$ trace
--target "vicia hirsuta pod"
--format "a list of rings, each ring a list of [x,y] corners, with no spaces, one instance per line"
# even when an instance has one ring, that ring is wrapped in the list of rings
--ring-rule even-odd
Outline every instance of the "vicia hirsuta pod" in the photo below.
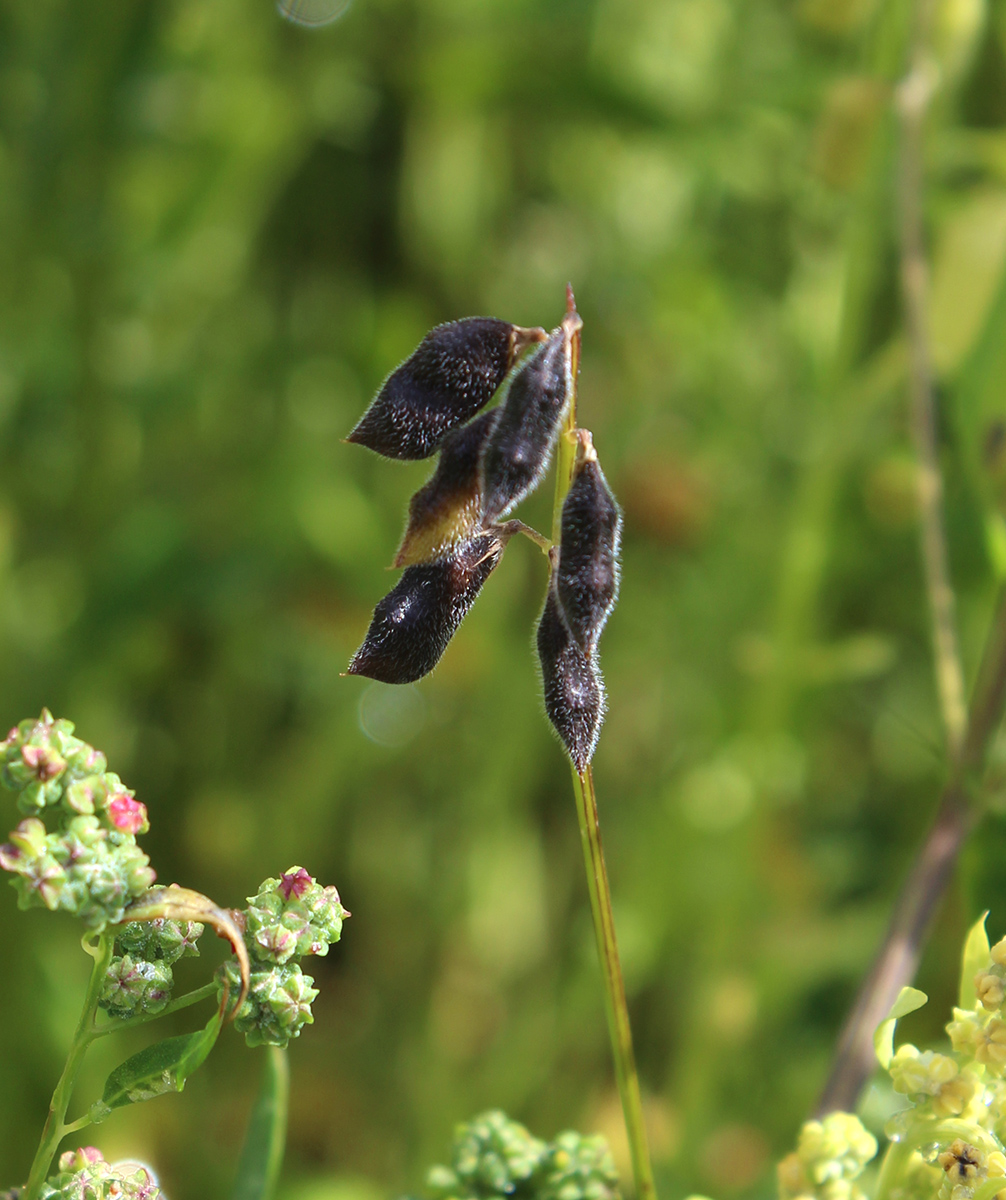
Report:
[[[545,340],[545,330],[538,328],[526,329],[495,318],[469,318],[438,326],[428,333],[414,353],[390,374],[346,441],[366,446],[387,458],[420,459],[431,456],[451,430],[468,420],[487,404],[525,348]]]
[[[562,509],[560,553],[556,577],[556,592],[567,626],[578,645],[585,650],[594,649],[617,598],[619,577],[618,560],[621,532],[621,514],[612,492],[602,472],[588,430],[578,430],[572,481]]]
[[[506,533],[490,529],[457,546],[434,562],[408,567],[395,587],[376,606],[367,635],[348,666],[348,673],[396,684],[411,683],[425,675],[435,667],[488,577],[499,563],[506,543]]]
[[[562,615],[554,584],[554,572],[537,632],[537,646],[542,677],[546,713],[577,771],[582,774],[591,762],[603,719],[605,699],[603,681],[594,650],[585,651],[575,641]]]
[[[500,413],[485,450],[482,463],[484,503],[483,522],[489,524],[506,515],[536,487],[546,469],[573,392],[572,339],[582,326],[582,321],[573,309],[540,348],[526,360],[510,379],[507,391],[500,405]]]
[[[459,543],[471,537],[480,528],[482,504],[480,473],[481,456],[498,415],[498,409],[491,409],[459,429],[453,431],[444,439],[436,472],[410,500],[408,525],[394,563],[397,568],[434,560]]]

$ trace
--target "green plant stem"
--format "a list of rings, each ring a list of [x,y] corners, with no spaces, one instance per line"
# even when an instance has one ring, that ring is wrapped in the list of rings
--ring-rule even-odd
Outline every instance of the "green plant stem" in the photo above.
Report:
[[[64,1126],[64,1134],[69,1134],[80,1130],[93,1123],[92,1117],[88,1114],[86,1114],[76,1120]]]
[[[573,768],[572,776],[598,952],[604,982],[605,1004],[614,1059],[616,1076],[628,1137],[637,1200],[655,1200],[656,1196],[632,1041],[631,1029],[613,915],[610,891],[603,852],[598,812],[591,767],[581,775]]]
[[[158,1019],[193,1005],[216,994],[217,986],[216,982],[211,982],[170,1002],[162,1009],[154,1013],[148,1013],[133,1017],[115,1018],[93,1029],[88,1036],[89,1040],[93,1040]]]
[[[289,1065],[286,1048],[269,1046],[260,1091],[251,1115],[231,1200],[271,1200],[277,1186],[285,1148],[288,1119],[289,1081]]]
[[[84,945],[94,960],[85,999],[62,1074],[53,1093],[47,1118],[21,1200],[37,1200],[50,1168],[60,1142],[70,1128],[64,1121],[75,1082],[88,1047],[93,1039],[94,1020],[103,981],[112,957],[113,939],[111,933],[100,934],[96,951]]]
[[[883,1158],[875,1187],[873,1200],[886,1200],[892,1188],[902,1175],[915,1148],[914,1142],[891,1142]]]

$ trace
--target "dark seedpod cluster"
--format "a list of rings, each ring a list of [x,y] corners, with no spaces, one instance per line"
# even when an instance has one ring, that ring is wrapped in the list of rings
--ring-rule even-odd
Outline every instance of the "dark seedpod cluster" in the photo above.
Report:
[[[537,632],[537,646],[541,670],[546,713],[578,772],[585,771],[593,756],[603,719],[605,702],[603,682],[594,651],[584,651],[574,640],[557,599],[553,573]]]
[[[515,532],[529,533],[547,549],[551,543],[516,520],[503,520],[538,485],[546,472],[572,401],[581,322],[569,293],[566,318],[549,334],[489,318],[464,319],[432,330],[411,357],[389,377],[349,438],[393,459],[423,458],[441,449],[436,471],[410,502],[408,524],[393,565],[406,568],[395,587],[377,604],[366,636],[347,672],[394,684],[411,683],[433,670]],[[548,593],[537,636],[547,714],[579,773],[591,761],[604,713],[604,690],[596,652],[598,639],[616,598],[621,520],[618,507],[599,467],[589,432],[576,430],[577,446],[570,486],[562,511],[560,546],[549,549],[551,569]],[[479,413],[499,388],[503,396],[496,408]]]
[[[448,435],[441,449],[437,470],[431,478],[410,500],[408,525],[394,563],[398,567],[431,560],[478,531],[482,523],[482,493],[480,467],[482,455],[498,416],[498,409],[493,409]]]
[[[572,336],[581,328],[578,316],[575,325],[567,318],[512,379],[485,449],[482,466],[484,499],[483,520],[488,523],[505,516],[538,485],[546,469],[572,395]]]
[[[578,645],[585,650],[593,650],[616,601],[619,581],[618,562],[621,534],[621,513],[599,465],[589,432],[579,429],[572,481],[563,506],[561,518],[561,550],[556,579],[557,596],[568,627]]]
[[[525,348],[545,340],[545,330],[538,328],[527,329],[493,318],[469,318],[435,327],[410,357],[390,374],[347,440],[366,446],[384,456],[397,459],[423,459],[434,453],[450,431],[471,418],[488,403]]]
[[[551,551],[552,568],[549,589],[536,636],[547,714],[578,772],[584,772],[593,755],[604,714],[604,685],[597,658],[597,642],[617,597],[621,514],[600,468],[589,431],[578,430],[572,481],[562,508],[560,545]]]
[[[482,533],[461,545],[456,551],[432,562],[408,567],[394,589],[378,603],[365,639],[350,663],[347,673],[365,676],[387,683],[404,684],[418,680],[434,668],[485,582],[502,558],[506,535],[493,531]]]

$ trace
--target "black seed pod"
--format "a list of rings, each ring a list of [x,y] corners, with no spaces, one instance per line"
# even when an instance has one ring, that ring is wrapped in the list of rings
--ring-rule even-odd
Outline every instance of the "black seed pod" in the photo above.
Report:
[[[580,327],[580,318],[573,312],[549,337],[544,346],[537,350],[511,379],[507,393],[500,406],[500,416],[486,447],[483,460],[484,524],[492,523],[514,508],[536,486],[547,467],[572,391],[571,337]]]
[[[436,472],[410,500],[408,525],[394,563],[397,568],[434,560],[459,543],[469,539],[478,531],[481,518],[482,500],[479,465],[482,452],[497,418],[499,410],[493,409],[451,433],[444,439]]]
[[[589,764],[594,752],[604,714],[604,696],[603,681],[593,652],[585,651],[576,644],[560,612],[554,586],[550,586],[537,632],[537,645],[542,675],[546,713],[578,772],[582,773]]]
[[[556,582],[557,596],[568,627],[575,641],[586,651],[594,648],[617,598],[618,582],[618,556],[621,532],[620,511],[598,463],[589,432],[580,430],[572,483],[562,508],[560,553]]]
[[[479,535],[436,562],[408,567],[396,586],[377,605],[366,637],[348,667],[348,673],[396,684],[415,682],[434,668],[486,580],[502,558],[505,539],[490,531]]]
[[[432,454],[450,430],[466,421],[487,404],[524,348],[546,339],[544,329],[525,329],[494,318],[469,318],[435,327],[423,340],[413,355],[388,376],[374,400],[347,439],[394,459],[422,459]]]

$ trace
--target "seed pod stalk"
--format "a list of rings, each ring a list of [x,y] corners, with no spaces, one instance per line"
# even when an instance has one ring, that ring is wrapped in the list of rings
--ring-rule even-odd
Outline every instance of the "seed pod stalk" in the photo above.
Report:
[[[599,817],[591,767],[587,765],[582,774],[572,767],[573,787],[584,857],[593,923],[604,984],[605,1004],[617,1080],[628,1138],[637,1200],[657,1200],[633,1048],[630,1023],[601,836]],[[572,338],[572,397],[565,425],[558,439],[555,500],[553,518],[553,542],[559,544],[563,503],[571,484],[578,440],[576,418],[576,386],[580,356],[580,319],[576,312],[572,290],[568,287],[566,322],[576,322]]]

